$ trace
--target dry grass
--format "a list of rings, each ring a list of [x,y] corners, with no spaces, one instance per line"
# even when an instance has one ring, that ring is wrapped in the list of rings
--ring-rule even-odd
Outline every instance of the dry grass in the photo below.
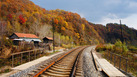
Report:
[[[11,52],[12,48],[9,48],[9,49],[5,47],[2,49],[1,58],[6,58],[10,57]]]
[[[0,75],[2,73],[6,73],[10,71],[11,71],[11,67],[9,66],[5,66],[1,68],[0,69]]]

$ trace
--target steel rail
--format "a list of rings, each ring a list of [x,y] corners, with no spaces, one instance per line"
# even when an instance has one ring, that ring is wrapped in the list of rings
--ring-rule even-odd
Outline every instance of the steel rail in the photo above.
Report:
[[[50,67],[55,64],[55,63],[59,61],[72,52],[79,48],[78,46],[77,48],[73,49],[64,55],[60,57],[55,61],[53,62],[45,68],[34,74],[32,77],[37,77],[45,71]]]
[[[85,49],[82,49],[78,54],[75,61],[73,66],[72,69],[70,76],[70,77],[74,77],[75,75],[76,69],[80,55],[81,55],[81,52]]]

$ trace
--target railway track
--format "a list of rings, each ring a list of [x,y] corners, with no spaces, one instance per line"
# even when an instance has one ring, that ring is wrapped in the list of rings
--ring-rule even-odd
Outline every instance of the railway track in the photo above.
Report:
[[[84,48],[87,48],[85,47],[80,47],[78,48],[77,48],[67,53],[61,57],[56,60],[58,61],[53,62],[49,65],[47,67],[47,64],[41,65],[39,69],[38,67],[38,69],[33,71],[33,72],[29,74],[29,76],[34,77],[73,77],[78,76],[76,77],[81,77],[83,76],[82,72],[83,74],[82,69],[82,64],[84,63],[81,63],[82,57],[80,56]]]

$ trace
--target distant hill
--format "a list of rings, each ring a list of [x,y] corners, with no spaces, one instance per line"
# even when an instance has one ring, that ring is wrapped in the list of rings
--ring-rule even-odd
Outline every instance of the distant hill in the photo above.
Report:
[[[121,28],[120,24],[114,23],[110,23],[105,26],[101,25],[95,25],[94,27],[96,31],[97,29],[97,31],[101,37],[105,40],[105,42],[115,43],[116,40],[122,40],[126,42],[128,44],[137,45],[137,30],[133,29],[134,28],[130,28],[127,26],[122,24],[122,33],[121,32]],[[122,34],[122,36],[120,35]]]
[[[5,23],[6,28],[3,30],[4,35],[8,36],[14,32],[15,32],[33,33],[41,37],[52,35],[51,34],[49,31],[50,30],[42,30],[45,29],[48,23],[48,26],[49,24],[51,28],[47,28],[48,29],[52,29],[53,24],[55,27],[55,31],[63,36],[67,36],[70,38],[72,38],[74,43],[78,45],[81,44],[94,44],[108,42],[113,42],[118,39],[120,39],[120,29],[118,24],[108,24],[105,26],[101,25],[97,25],[87,21],[85,18],[81,18],[79,14],[66,11],[58,9],[56,10],[47,10],[36,5],[32,2],[28,0],[0,0],[0,21]],[[126,27],[128,26],[123,25],[123,32],[125,41],[128,41],[129,43],[133,43],[137,42],[137,30]]]

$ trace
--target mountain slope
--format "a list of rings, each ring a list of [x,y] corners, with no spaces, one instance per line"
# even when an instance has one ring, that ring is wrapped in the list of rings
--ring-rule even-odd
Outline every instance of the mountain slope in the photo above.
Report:
[[[4,23],[5,27],[0,26],[2,28],[0,29],[5,28],[3,32],[0,33],[2,33],[6,36],[8,36],[12,34],[14,32],[33,33],[37,35],[41,38],[45,36],[52,36],[52,29],[53,25],[55,26],[55,30],[57,34],[56,37],[59,33],[62,36],[66,36],[67,38],[72,39],[73,42],[78,45],[81,44],[94,44],[108,42],[113,42],[118,39],[120,39],[119,29],[117,29],[118,25],[117,23],[117,27],[115,24],[108,24],[106,27],[101,25],[97,25],[89,22],[84,18],[82,18],[76,13],[74,13],[62,10],[56,9],[58,10],[46,10],[36,5],[32,2],[28,0],[0,0],[0,23]],[[137,41],[136,30],[128,28],[127,26],[123,26],[124,28],[124,38],[129,41],[130,41],[130,43]],[[109,31],[110,29],[111,31],[111,32]],[[62,37],[61,39],[63,39]]]

